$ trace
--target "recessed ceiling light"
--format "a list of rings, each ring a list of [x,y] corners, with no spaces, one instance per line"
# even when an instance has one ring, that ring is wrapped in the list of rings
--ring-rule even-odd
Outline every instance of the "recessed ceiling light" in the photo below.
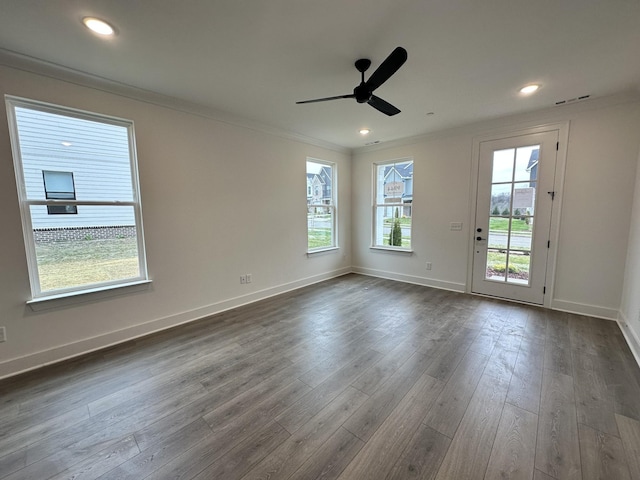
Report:
[[[364,128],[359,131],[359,133],[362,135],[367,135],[371,132],[369,131],[371,130]]]
[[[100,35],[106,36],[110,36],[115,34],[115,30],[113,26],[106,22],[100,19],[93,17],[85,17],[81,20],[87,28]]]
[[[537,84],[531,84],[521,88],[519,92],[526,95],[531,94],[538,90],[541,86]]]
[[[72,143],[68,141],[62,141],[61,144],[62,145],[66,147],[68,147],[72,146]]]

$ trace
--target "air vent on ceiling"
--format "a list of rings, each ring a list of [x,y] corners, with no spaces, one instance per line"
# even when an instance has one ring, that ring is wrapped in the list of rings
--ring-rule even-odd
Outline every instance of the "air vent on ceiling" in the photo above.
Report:
[[[589,96],[591,95],[584,95],[582,96],[576,97],[564,100],[562,100],[555,102],[555,105],[558,106],[585,100],[591,97]]]
[[[380,143],[380,140],[375,140],[377,141],[373,141],[365,143],[365,146],[368,146],[378,144]]]

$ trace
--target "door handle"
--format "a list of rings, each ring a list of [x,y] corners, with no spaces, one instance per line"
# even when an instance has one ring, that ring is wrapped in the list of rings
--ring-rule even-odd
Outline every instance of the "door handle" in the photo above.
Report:
[[[478,241],[486,240],[487,239],[480,237],[482,236],[477,236],[476,239]]]

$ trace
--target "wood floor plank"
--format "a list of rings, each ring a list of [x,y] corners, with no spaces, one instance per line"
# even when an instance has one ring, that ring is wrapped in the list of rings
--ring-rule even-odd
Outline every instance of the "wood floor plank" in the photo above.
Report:
[[[530,412],[511,405],[507,403],[503,410],[486,472],[485,479],[496,479],[531,480],[534,470],[535,452],[538,416]]]
[[[423,419],[443,387],[443,383],[425,373],[421,377],[380,427],[339,477],[340,480],[365,479],[371,480],[384,479],[390,472],[402,453],[409,444]]]
[[[9,379],[0,380],[0,480],[88,479],[117,480],[219,478],[253,480],[280,479],[403,480],[408,479],[523,478],[537,480],[640,478],[640,370],[616,322],[355,274],[335,278]]]
[[[279,445],[289,437],[288,432],[277,423],[273,422],[261,430],[257,434],[250,437],[235,447],[214,463],[208,466],[197,475],[193,477],[193,480],[213,480],[217,479],[226,480],[241,478],[251,467],[259,462]]]
[[[291,433],[294,432],[308,421],[317,413],[335,398],[352,382],[357,379],[370,364],[379,360],[382,355],[378,352],[371,350],[366,350],[364,353],[342,368],[318,386],[304,396],[299,401],[277,417],[276,420]]]
[[[291,480],[335,480],[361,449],[364,443],[348,431],[341,427],[288,479]]]
[[[552,477],[536,469],[534,472],[534,480],[557,480]]]
[[[43,439],[60,432],[78,423],[85,421],[89,419],[89,414],[86,404],[54,417],[49,417],[45,420],[39,422],[32,418],[30,420],[25,416],[20,416],[19,421],[10,426],[7,426],[0,431],[0,451],[11,452],[25,447],[34,442],[34,438],[39,439]]]
[[[622,480],[630,480],[630,475],[623,447],[622,442],[618,437],[601,432],[585,425],[579,424],[578,428],[582,463],[583,480],[590,480],[611,479]]]
[[[356,380],[351,385],[368,395],[372,394],[394,374],[416,351],[425,342],[422,338],[414,343],[412,338],[397,344],[395,348],[381,359],[381,360],[369,368]]]
[[[155,443],[161,442],[173,433],[190,424],[220,406],[247,392],[251,392],[255,389],[259,389],[264,392],[263,388],[267,388],[273,391],[278,391],[295,381],[296,374],[300,372],[296,366],[289,366],[266,378],[258,372],[251,372],[233,379],[190,403],[183,408],[164,415],[153,422],[149,422],[135,432],[136,441],[142,450],[146,450]],[[296,389],[305,393],[311,390],[305,385],[296,384]]]
[[[101,480],[136,480],[143,478],[157,470],[176,457],[193,447],[199,442],[213,433],[208,425],[204,420],[199,419],[173,434],[163,442],[143,451],[103,474],[98,478]]]
[[[538,343],[527,338],[521,343],[513,374],[511,379],[507,396],[507,402],[515,406],[537,414],[539,410],[540,398],[542,386],[542,381],[544,350],[544,344]]]
[[[308,392],[308,386],[297,380],[294,381],[262,402],[255,405],[246,411],[231,419],[218,423],[215,416],[206,416],[202,417],[207,421],[216,437],[225,438],[227,444],[232,445],[242,440],[254,430],[271,422],[280,414],[294,404]]]
[[[35,443],[27,447],[27,466],[14,474],[13,479],[47,478],[75,465],[89,457],[111,446],[124,437],[133,433],[137,428],[162,411],[171,411],[179,408],[185,403],[197,398],[205,392],[202,388],[198,389],[194,388],[173,393],[167,392],[165,396],[158,399],[151,399],[147,402],[140,404],[128,411],[124,406],[116,412],[108,411],[101,415],[99,419],[92,419],[85,424],[81,423],[72,427],[66,431]]]
[[[50,480],[93,480],[98,478],[104,473],[125,462],[129,459],[140,453],[134,438],[131,434],[108,448],[90,457],[68,469],[50,478]]]
[[[469,350],[454,372],[425,418],[425,423],[437,431],[452,439],[481,378],[489,356]]]
[[[200,478],[210,480],[216,478],[239,478],[252,465],[259,461],[279,444],[290,436],[281,426],[274,422],[270,423],[256,430],[237,445],[229,445],[221,436],[210,435],[206,440],[147,476],[145,480],[162,480],[170,478],[191,479]]]
[[[348,387],[340,395],[275,449],[258,464],[243,478],[247,480],[252,479],[269,478],[270,480],[287,479],[307,461],[315,451],[335,433],[349,416],[367,399],[367,395],[352,387]]]
[[[451,440],[446,436],[434,430],[423,423],[418,428],[390,472],[385,480],[407,480],[412,479],[429,480],[434,479],[438,471],[442,461],[450,445]]]
[[[547,339],[545,344],[544,367],[546,369],[552,370],[567,375],[572,375],[572,360],[570,348],[567,348],[568,341],[557,341],[553,339]]]
[[[536,456],[535,465],[537,469],[555,478],[571,480],[578,479],[582,476],[576,417],[573,378],[555,371],[545,369],[543,373],[542,398],[539,417],[536,450]]]
[[[416,352],[398,371],[396,375],[379,387],[349,419],[345,422],[344,427],[362,440],[367,441],[373,434],[422,375],[431,362],[432,358]]]
[[[509,384],[503,379],[484,375],[481,379],[455,435],[435,479],[445,480],[454,478],[458,480],[477,479],[483,479],[491,453],[491,447],[495,439]]]
[[[630,472],[631,478],[636,479],[640,478],[640,422],[636,420],[620,415],[616,414],[616,419],[627,462]]]
[[[609,390],[603,377],[601,371],[590,371],[579,368],[574,368],[574,386],[577,415],[577,420],[579,424],[587,425],[608,434],[618,436],[618,430],[615,417],[615,405],[613,393]]]

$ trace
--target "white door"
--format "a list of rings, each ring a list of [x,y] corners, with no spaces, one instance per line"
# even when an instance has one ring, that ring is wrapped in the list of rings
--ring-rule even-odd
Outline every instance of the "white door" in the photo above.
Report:
[[[473,262],[472,292],[536,304],[544,304],[547,264],[549,245],[552,207],[555,194],[553,190],[558,148],[558,131],[551,131],[482,142],[480,146]]]

